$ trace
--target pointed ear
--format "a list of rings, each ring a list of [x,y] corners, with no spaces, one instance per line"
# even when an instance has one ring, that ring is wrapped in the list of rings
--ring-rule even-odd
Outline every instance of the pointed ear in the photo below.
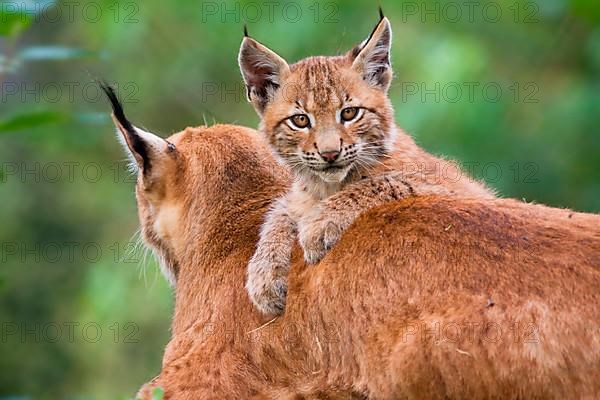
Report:
[[[392,72],[390,60],[390,52],[392,37],[391,25],[387,18],[381,15],[381,19],[369,37],[359,45],[349,52],[349,56],[352,60],[352,68],[361,74],[366,81],[371,85],[387,92],[392,79]]]
[[[112,118],[117,128],[119,139],[134,162],[135,169],[141,171],[143,176],[148,182],[152,174],[159,173],[161,165],[164,165],[164,160],[176,150],[174,145],[163,139],[151,133],[136,127],[126,118],[121,104],[113,88],[104,82],[99,82],[100,86],[105,93],[111,103],[113,109]]]
[[[245,36],[242,42],[239,53],[238,60],[240,68],[247,90],[247,94],[248,100],[252,103],[259,114],[262,114],[266,106],[272,99],[274,94],[281,85],[283,80],[289,73],[289,67],[286,61],[274,52],[250,37]]]

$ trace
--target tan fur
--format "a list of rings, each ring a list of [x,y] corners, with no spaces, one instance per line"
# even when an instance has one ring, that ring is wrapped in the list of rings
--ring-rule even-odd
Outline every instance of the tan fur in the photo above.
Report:
[[[267,216],[256,251],[248,266],[247,290],[257,308],[267,314],[283,313],[286,290],[286,275],[289,268],[291,247],[298,236],[307,263],[315,264],[331,249],[354,220],[370,208],[405,197],[437,194],[454,195],[470,198],[492,198],[494,194],[482,184],[473,180],[454,163],[435,157],[419,148],[407,134],[395,126],[393,109],[387,93],[392,74],[389,59],[391,29],[388,19],[382,18],[367,41],[343,56],[307,58],[291,66],[273,52],[251,38],[244,38],[240,52],[239,62],[253,103],[261,116],[261,130],[279,157],[291,169],[295,181],[284,198],[276,202]],[[358,108],[355,119],[344,122],[339,115],[347,107]],[[294,115],[302,115],[311,121],[305,128],[292,123]],[[333,153],[337,156],[333,161],[328,160]],[[271,65],[268,74],[263,70]]]
[[[271,201],[288,189],[289,177],[274,161],[258,133],[247,128],[219,125],[208,128],[190,128],[167,139],[176,146],[176,154],[155,178],[166,188],[150,208],[147,196],[156,196],[139,178],[137,194],[140,220],[146,239],[176,276],[172,338],[165,351],[161,374],[139,392],[141,397],[148,400],[153,387],[163,387],[166,400],[245,399],[592,399],[600,397],[600,216],[507,200],[486,200],[431,196],[403,199],[378,207],[360,217],[318,265],[306,268],[298,246],[294,251],[286,313],[272,322],[255,311],[244,290],[246,265],[255,248],[260,225]],[[179,220],[165,218],[164,231],[180,233],[167,239],[152,228],[163,204],[180,210]]]

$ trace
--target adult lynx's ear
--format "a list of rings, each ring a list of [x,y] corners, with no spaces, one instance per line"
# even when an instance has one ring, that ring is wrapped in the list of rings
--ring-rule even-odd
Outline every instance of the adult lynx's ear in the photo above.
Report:
[[[113,112],[112,117],[119,134],[118,136],[132,159],[137,170],[141,172],[147,187],[154,180],[150,178],[160,175],[165,165],[165,160],[170,159],[172,154],[176,151],[175,146],[167,141],[151,133],[136,127],[126,118],[121,104],[113,88],[104,82],[99,82],[100,86],[105,93],[111,103]]]
[[[390,60],[390,52],[392,36],[391,26],[389,20],[379,10],[381,19],[369,37],[350,52],[350,56],[353,60],[352,64],[352,68],[359,72],[368,83],[385,91],[389,88],[392,78],[392,72]]]
[[[255,40],[249,37],[246,31],[239,52],[238,60],[240,68],[247,90],[247,94],[248,100],[252,103],[259,114],[262,114],[266,106],[289,72],[289,67],[286,61],[277,54]]]

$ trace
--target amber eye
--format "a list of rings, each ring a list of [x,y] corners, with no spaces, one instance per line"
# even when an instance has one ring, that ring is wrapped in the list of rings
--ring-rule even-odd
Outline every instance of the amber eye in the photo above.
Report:
[[[341,116],[341,120],[345,122],[350,121],[355,118],[358,112],[358,107],[347,107],[342,110],[340,116]]]
[[[305,114],[297,114],[289,118],[293,125],[294,125],[298,128],[306,128],[310,126],[310,121],[307,115]]]

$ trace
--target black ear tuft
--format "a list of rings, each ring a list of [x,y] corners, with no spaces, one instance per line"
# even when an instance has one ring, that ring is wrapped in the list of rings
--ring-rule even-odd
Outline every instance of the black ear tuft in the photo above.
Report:
[[[111,104],[114,116],[124,129],[130,133],[134,134],[135,130],[133,126],[130,121],[126,117],[122,105],[117,96],[112,86],[109,85],[106,81],[102,80],[97,80],[97,82],[100,87],[104,92]]]
[[[382,20],[384,18],[384,14],[381,6],[378,7],[378,8],[380,20]]]
[[[122,106],[113,87],[103,80],[97,80],[97,83],[104,92],[111,104],[114,118],[120,127],[117,126],[122,135],[124,142],[133,154],[135,160],[139,167],[143,168],[145,174],[150,170],[150,157],[149,152],[150,146],[140,135],[136,130],[132,124],[126,117]]]
[[[245,23],[243,29],[244,37],[249,37],[248,30],[247,31],[247,26]]]

